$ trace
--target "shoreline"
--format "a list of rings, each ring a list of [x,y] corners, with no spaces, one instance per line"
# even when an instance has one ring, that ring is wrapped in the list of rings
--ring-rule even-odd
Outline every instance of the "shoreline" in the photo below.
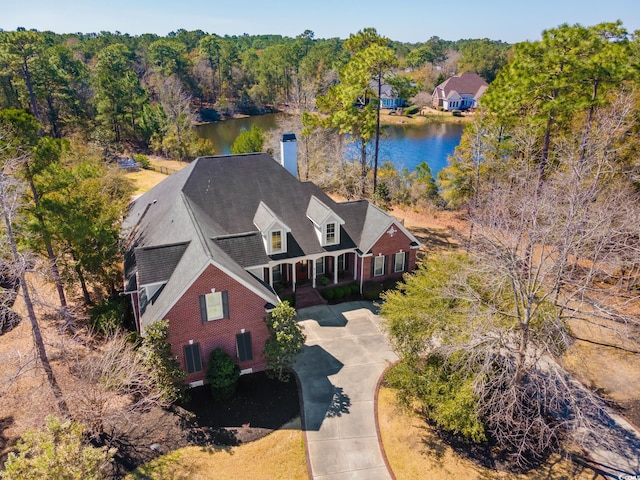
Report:
[[[420,126],[432,123],[445,123],[462,124],[471,122],[474,117],[474,113],[463,112],[461,116],[454,116],[449,112],[443,112],[427,107],[421,109],[420,113],[410,116],[391,114],[389,110],[382,110],[380,118],[381,125],[386,126],[392,125],[415,126]],[[287,111],[286,109],[273,109],[275,110],[257,115],[239,114],[235,114],[231,116],[223,116],[218,120],[207,122],[193,122],[194,127],[232,120],[248,118],[271,114],[279,114],[294,115],[298,112]]]

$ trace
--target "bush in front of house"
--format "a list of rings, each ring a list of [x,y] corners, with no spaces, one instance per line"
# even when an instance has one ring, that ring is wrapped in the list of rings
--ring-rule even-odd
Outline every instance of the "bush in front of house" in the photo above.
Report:
[[[459,110],[452,110],[451,112],[453,116],[458,117],[462,117],[462,112]]]
[[[395,289],[399,280],[400,279],[394,278],[386,279],[382,281],[370,281],[364,282],[363,287],[363,295],[364,299],[371,301],[376,301],[380,299],[380,294],[386,290]]]
[[[322,291],[322,293],[323,297],[327,300],[332,300],[335,296],[335,292],[333,288],[329,288]]]
[[[219,348],[215,348],[210,355],[206,374],[207,381],[211,386],[212,395],[215,400],[222,400],[230,398],[235,394],[237,384],[240,374],[240,368],[234,361],[232,357]]]
[[[334,297],[336,300],[340,300],[341,299],[345,296],[345,292],[343,287],[339,286],[334,288]]]
[[[283,295],[285,296],[281,296],[281,299],[284,303],[285,301],[287,302],[293,307],[295,307],[295,295]]]
[[[354,283],[349,286],[351,295],[354,295],[359,294],[360,289],[358,284],[356,283]]]

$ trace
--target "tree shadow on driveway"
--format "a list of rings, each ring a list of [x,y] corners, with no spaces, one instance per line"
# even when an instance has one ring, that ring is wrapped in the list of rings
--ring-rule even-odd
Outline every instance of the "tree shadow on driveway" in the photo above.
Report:
[[[343,364],[320,346],[316,345],[309,346],[305,345],[296,362],[294,368],[299,378],[302,392],[304,419],[304,430],[319,431],[325,418],[331,418],[349,414],[351,403],[349,396],[345,394],[343,388],[332,384],[328,377],[334,375],[342,369]]]

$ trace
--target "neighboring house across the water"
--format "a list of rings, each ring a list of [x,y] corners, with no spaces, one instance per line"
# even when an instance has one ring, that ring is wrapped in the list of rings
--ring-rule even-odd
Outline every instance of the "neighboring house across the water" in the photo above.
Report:
[[[449,78],[436,87],[432,95],[432,105],[435,109],[439,107],[446,111],[457,110],[466,110],[478,107],[478,101],[485,92],[489,84],[475,73],[464,73]]]
[[[397,96],[393,89],[392,85],[385,83],[384,82],[381,86],[380,100],[381,108],[386,109],[394,109],[403,107],[406,103],[406,99]],[[378,87],[378,83],[375,81],[371,81],[369,84],[370,89],[377,95]]]
[[[277,294],[279,285],[298,292],[315,288],[323,276],[332,284],[357,282],[361,288],[367,280],[381,280],[414,269],[419,243],[399,222],[367,201],[335,202],[312,183],[298,181],[297,176],[295,135],[285,135],[282,144],[282,165],[263,153],[199,158],[134,201],[124,224],[126,240],[125,279],[127,292],[131,294],[138,328],[143,335],[145,327],[157,320],[169,319],[169,340],[192,385],[200,384],[204,378],[206,358],[217,346],[233,356],[245,374],[265,368],[263,351],[268,332],[264,319],[280,299]]]
[[[381,93],[380,98],[381,104],[381,108],[388,109],[394,109],[399,108],[404,106],[407,100],[397,96],[393,90],[393,87],[389,84],[381,84]]]

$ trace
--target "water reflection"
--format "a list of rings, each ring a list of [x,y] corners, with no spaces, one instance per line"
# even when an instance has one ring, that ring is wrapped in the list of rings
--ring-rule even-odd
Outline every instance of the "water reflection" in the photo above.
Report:
[[[434,175],[446,165],[447,158],[460,142],[464,125],[447,123],[434,123],[421,126],[396,125],[386,127],[380,142],[379,162],[391,161],[398,169],[407,168],[413,171],[417,165],[423,161],[428,163]],[[278,125],[278,118],[284,114],[268,114],[264,115],[223,121],[200,126],[198,130],[200,135],[212,141],[217,154],[229,154],[231,144],[243,129],[250,129],[254,124],[266,132],[276,129]],[[345,150],[345,156],[350,159],[359,158],[359,153],[354,144],[349,144]]]

